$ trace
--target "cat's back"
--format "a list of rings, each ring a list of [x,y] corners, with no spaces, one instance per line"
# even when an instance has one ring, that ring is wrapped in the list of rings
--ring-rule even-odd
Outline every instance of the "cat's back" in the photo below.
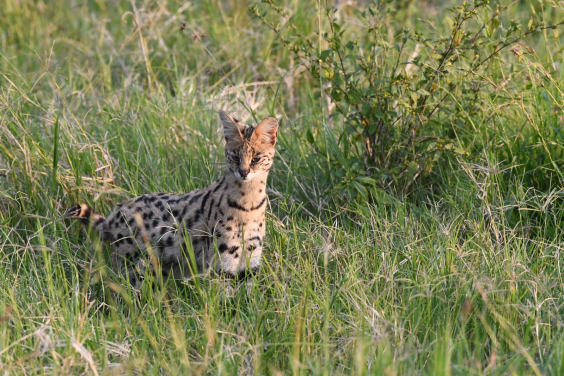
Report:
[[[106,223],[106,231],[111,233],[122,232],[131,232],[136,229],[143,229],[150,238],[160,233],[165,234],[160,227],[177,225],[192,209],[196,207],[196,202],[201,190],[196,190],[191,192],[182,194],[164,193],[159,193],[145,194],[131,199],[119,205],[108,215]]]

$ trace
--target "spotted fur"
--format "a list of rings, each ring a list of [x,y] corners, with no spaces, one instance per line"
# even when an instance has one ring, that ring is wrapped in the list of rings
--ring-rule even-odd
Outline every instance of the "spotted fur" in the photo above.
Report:
[[[140,278],[147,267],[153,270],[157,267],[165,278],[172,276],[179,278],[191,275],[190,250],[192,250],[198,273],[210,268],[218,272],[236,276],[245,275],[247,271],[254,272],[258,270],[265,237],[266,184],[269,171],[273,162],[278,124],[275,118],[266,118],[256,128],[243,124],[221,111],[220,117],[224,132],[227,167],[225,175],[208,187],[181,194],[159,193],[142,195],[116,207],[106,218],[94,212],[87,204],[78,204],[67,211],[66,217],[79,219],[84,223],[90,223],[113,248],[113,259],[118,265],[137,266],[125,268],[131,278]]]

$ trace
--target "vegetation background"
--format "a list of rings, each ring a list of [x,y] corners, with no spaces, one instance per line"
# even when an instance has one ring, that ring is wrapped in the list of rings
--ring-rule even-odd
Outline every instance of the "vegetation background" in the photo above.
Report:
[[[306,374],[449,375],[564,374],[564,283],[561,271],[563,210],[563,76],[562,2],[544,0],[461,3],[457,1],[252,1],[218,0],[196,1],[0,0],[0,369],[5,374]],[[208,185],[223,172],[222,140],[216,110],[226,109],[250,122],[272,114],[281,121],[276,161],[269,183],[270,201],[263,269],[252,285],[240,284],[211,275],[161,286],[145,286],[139,298],[107,266],[107,250],[77,224],[61,220],[65,207],[84,200],[104,213],[121,200],[148,192],[187,191]]]

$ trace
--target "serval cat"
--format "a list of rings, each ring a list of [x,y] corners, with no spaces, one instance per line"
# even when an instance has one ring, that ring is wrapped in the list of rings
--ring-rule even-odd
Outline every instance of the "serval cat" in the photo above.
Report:
[[[181,278],[195,273],[188,250],[190,241],[198,273],[210,269],[239,278],[258,272],[265,234],[266,184],[269,171],[273,163],[278,125],[276,118],[268,117],[255,127],[247,126],[220,110],[219,114],[225,139],[226,174],[208,187],[181,194],[161,193],[145,194],[119,205],[106,217],[96,213],[87,204],[79,204],[67,210],[65,217],[78,219],[96,229],[103,241],[112,244],[112,262],[124,270],[133,286],[139,287],[147,268],[154,272],[157,267],[165,280],[170,277]]]

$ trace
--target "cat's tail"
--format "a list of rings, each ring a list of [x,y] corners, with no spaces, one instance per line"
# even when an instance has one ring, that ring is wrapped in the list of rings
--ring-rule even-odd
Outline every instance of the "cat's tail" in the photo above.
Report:
[[[67,218],[76,219],[80,220],[84,225],[90,225],[98,230],[99,234],[104,236],[105,230],[106,218],[100,214],[94,213],[93,209],[89,205],[82,203],[83,204],[78,204],[70,208],[65,212],[64,217]]]

